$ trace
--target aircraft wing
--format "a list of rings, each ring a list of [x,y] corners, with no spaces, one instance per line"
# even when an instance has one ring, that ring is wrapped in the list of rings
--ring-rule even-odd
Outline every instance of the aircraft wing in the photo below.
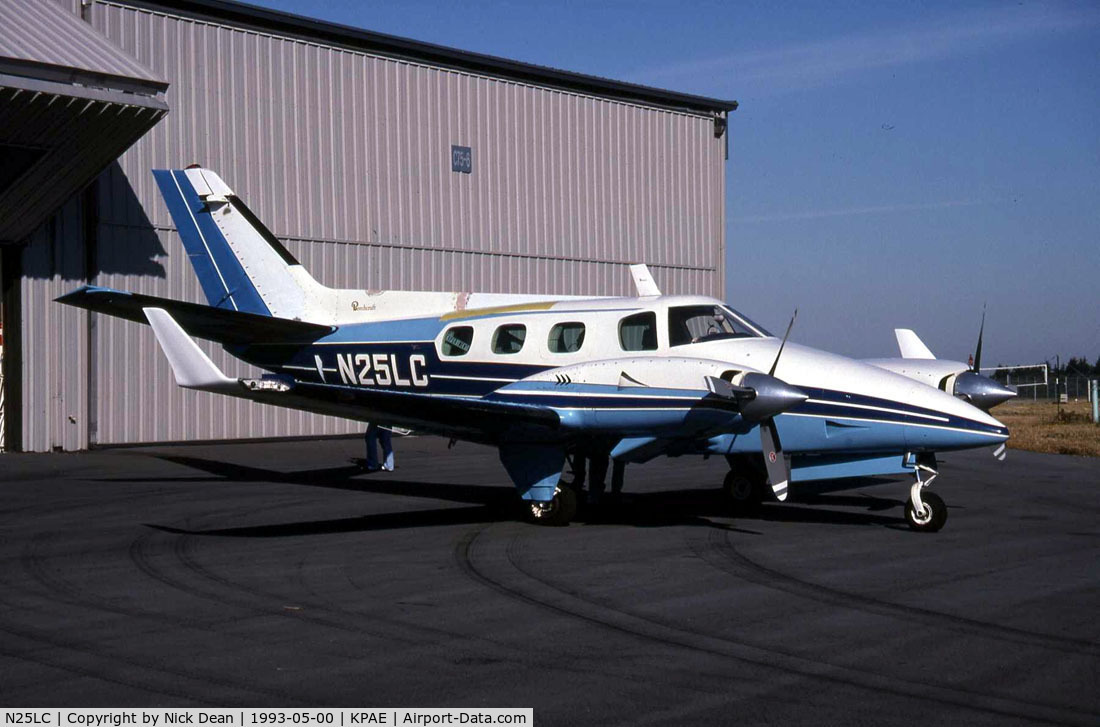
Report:
[[[231,308],[219,308],[95,286],[86,285],[58,298],[59,302],[144,324],[148,322],[144,310],[152,307],[168,311],[174,320],[187,334],[225,344],[245,344],[276,341],[294,342],[315,340],[332,332],[334,328],[329,326],[238,311]]]
[[[560,420],[555,410],[542,406],[346,386],[293,381],[284,378],[236,379],[225,376],[189,336],[169,312],[161,308],[149,307],[143,312],[152,328],[180,386],[193,389],[228,395],[268,404],[346,418],[407,427],[422,432],[489,443],[495,442],[505,435],[513,439],[522,439],[526,431],[537,430],[541,439],[558,427]]]
[[[560,423],[559,415],[552,409],[547,407],[490,401],[486,400],[368,389],[356,387],[296,382],[291,393],[296,397],[338,411],[340,416],[348,416],[348,409],[360,410],[358,419],[408,427],[417,431],[480,441],[496,441],[505,434],[512,438],[523,438],[523,432],[533,430],[556,430]],[[280,404],[278,396],[253,398],[266,403]]]

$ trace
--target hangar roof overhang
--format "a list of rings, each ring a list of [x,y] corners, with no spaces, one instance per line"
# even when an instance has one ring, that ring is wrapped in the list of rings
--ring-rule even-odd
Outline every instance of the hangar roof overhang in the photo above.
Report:
[[[21,241],[71,196],[86,186],[110,163],[155,125],[169,110],[162,96],[169,85],[74,15],[51,2],[32,0],[4,0],[0,5],[0,243]]]
[[[369,52],[568,90],[653,106],[711,114],[723,114],[738,108],[736,100],[722,100],[639,85],[476,53],[366,30],[228,0],[128,0],[133,4],[155,9],[170,10],[181,14],[219,20],[256,29]]]

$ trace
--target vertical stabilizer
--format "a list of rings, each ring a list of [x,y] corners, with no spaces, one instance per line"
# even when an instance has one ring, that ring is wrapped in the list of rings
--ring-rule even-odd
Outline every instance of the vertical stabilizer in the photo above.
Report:
[[[154,170],[155,177],[210,306],[262,315],[308,320],[320,291],[326,290],[307,273],[293,256],[234,193],[217,174],[207,169],[194,167],[184,170]]]

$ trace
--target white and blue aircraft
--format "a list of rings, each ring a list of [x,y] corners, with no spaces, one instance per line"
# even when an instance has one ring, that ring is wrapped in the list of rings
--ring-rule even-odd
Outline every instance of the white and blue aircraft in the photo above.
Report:
[[[560,481],[567,455],[600,450],[619,463],[641,463],[662,455],[724,455],[732,467],[725,486],[734,503],[753,504],[764,491],[783,501],[791,482],[883,474],[913,474],[905,516],[914,530],[938,531],[948,515],[942,499],[924,489],[936,475],[936,453],[1004,443],[1008,428],[983,410],[950,393],[873,365],[780,340],[719,300],[707,297],[662,295],[644,266],[631,266],[638,297],[578,297],[332,289],[317,283],[214,171],[193,167],[153,171],[209,304],[201,305],[87,285],[60,298],[61,302],[151,325],[181,387],[493,445],[533,521],[566,525],[576,514],[578,495]],[[200,349],[191,336],[219,342],[230,354],[270,372],[257,379],[228,378]]]

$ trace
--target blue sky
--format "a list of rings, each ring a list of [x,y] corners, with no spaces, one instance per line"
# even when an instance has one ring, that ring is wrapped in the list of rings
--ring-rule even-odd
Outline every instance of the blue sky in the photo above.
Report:
[[[1100,3],[670,2],[354,2],[350,0],[262,0],[269,7],[439,44],[627,81],[740,101],[742,107],[731,115],[731,153],[728,169],[728,297],[733,305],[780,332],[795,307],[801,309],[792,340],[853,356],[896,355],[892,328],[913,327],[939,357],[964,359],[974,348],[982,306],[988,303],[984,363],[1023,363],[1070,356],[1100,356]]]

